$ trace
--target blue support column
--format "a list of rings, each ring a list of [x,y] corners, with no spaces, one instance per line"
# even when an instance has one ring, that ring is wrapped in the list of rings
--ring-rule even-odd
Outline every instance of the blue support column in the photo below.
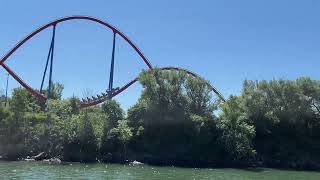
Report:
[[[54,49],[55,39],[55,35],[56,25],[54,25],[53,28],[52,44],[51,50],[50,65],[49,77],[49,81],[48,94],[47,99],[50,99],[51,95],[52,78],[53,63]]]
[[[52,37],[51,41],[48,54],[47,57],[47,59],[43,75],[41,84],[40,89],[40,93],[42,93],[44,82],[48,66],[52,51],[52,49],[54,38],[55,28],[54,26],[53,31]]]
[[[110,100],[113,92],[113,83],[114,71],[114,67],[115,51],[116,35],[115,31],[113,34],[113,44],[112,55],[111,60],[110,75],[109,80],[108,95],[108,96]]]

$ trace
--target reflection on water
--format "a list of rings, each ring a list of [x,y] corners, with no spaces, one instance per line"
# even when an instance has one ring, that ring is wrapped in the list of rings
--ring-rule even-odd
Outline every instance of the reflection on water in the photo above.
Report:
[[[157,167],[144,165],[132,166],[128,165],[106,164],[90,164],[70,163],[66,163],[62,165],[50,164],[43,162],[0,162],[0,179],[69,179],[117,179],[121,180],[126,179],[159,179],[163,180],[168,179],[186,180],[201,179],[213,179],[222,180],[226,179],[230,180],[235,179],[279,179],[283,180],[304,179],[311,179],[320,180],[320,172],[287,171],[270,169],[247,170],[233,169],[205,169],[187,168],[165,167]]]

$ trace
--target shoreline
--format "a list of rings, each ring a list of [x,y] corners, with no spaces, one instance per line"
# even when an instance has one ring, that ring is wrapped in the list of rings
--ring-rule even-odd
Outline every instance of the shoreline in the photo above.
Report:
[[[280,166],[276,165],[266,166],[261,163],[258,165],[260,163],[252,163],[251,166],[239,165],[232,165],[224,163],[223,165],[221,164],[198,164],[198,166],[183,165],[175,163],[171,164],[167,164],[156,162],[152,163],[136,161],[137,160],[115,161],[111,162],[101,161],[99,160],[90,162],[72,161],[65,161],[58,158],[52,158],[40,160],[30,159],[21,158],[13,160],[11,159],[0,158],[0,162],[33,162],[53,164],[60,165],[65,165],[74,163],[85,164],[117,164],[133,166],[142,166],[147,165],[145,166],[166,167],[186,168],[195,169],[239,169],[253,171],[260,171],[260,169],[270,169],[290,171],[297,171],[316,172],[320,172],[320,165],[317,165],[313,167],[308,166],[307,168],[299,167],[295,168],[286,166]]]

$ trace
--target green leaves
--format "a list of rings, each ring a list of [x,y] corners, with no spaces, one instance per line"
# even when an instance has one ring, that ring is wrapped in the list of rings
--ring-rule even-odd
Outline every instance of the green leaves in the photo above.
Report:
[[[156,68],[151,71],[146,71],[140,74],[139,80],[144,89],[138,102],[128,110],[128,123],[133,129],[133,134],[131,148],[141,152],[158,156],[164,159],[172,156],[178,159],[194,156],[200,157],[204,154],[195,154],[194,152],[204,146],[210,146],[211,141],[214,137],[216,132],[210,131],[215,129],[215,123],[208,123],[209,121],[214,122],[214,112],[217,108],[217,104],[212,101],[211,89],[204,80],[195,78],[182,71],[162,71]],[[197,146],[202,142],[201,147]]]
[[[128,122],[125,120],[119,120],[118,123],[117,127],[113,128],[108,132],[110,137],[111,137],[121,142],[124,146],[130,141],[132,136],[133,136],[131,128],[128,126]]]
[[[41,111],[41,107],[40,107],[39,103],[36,98],[31,95],[26,89],[20,88],[15,88],[12,93],[12,97],[10,100],[10,109],[18,116],[25,112],[32,112],[36,113]]]
[[[241,97],[244,104],[244,111],[250,121],[256,128],[255,147],[259,155],[269,164],[276,164],[282,162],[281,166],[291,166],[291,164],[300,164],[304,163],[304,156],[311,157],[314,159],[320,159],[317,153],[318,150],[320,134],[315,132],[319,132],[319,104],[320,82],[306,78],[300,78],[296,80],[287,80],[255,81],[245,81],[244,86],[244,90]]]
[[[39,102],[23,88],[15,88],[9,101],[11,106],[4,108],[0,107],[0,155],[13,159],[34,155],[40,152],[44,152],[54,157],[58,156],[67,161],[95,161],[99,159],[109,162],[120,162],[130,158],[140,158],[144,160],[150,160],[159,164],[201,165],[199,164],[247,165],[258,160],[268,165],[286,167],[305,167],[320,162],[319,150],[320,144],[320,82],[309,78],[301,78],[294,80],[244,81],[242,94],[238,96],[230,96],[228,100],[219,106],[205,80],[192,77],[183,72],[175,71],[162,71],[156,68],[152,71],[141,73],[139,79],[144,89],[137,103],[127,110],[127,115],[116,101],[110,100],[99,106],[83,109],[79,108],[79,99],[73,97],[69,99],[61,100],[63,86],[58,84],[53,85],[53,98],[46,103],[50,112],[44,111],[44,104]]]
[[[118,123],[118,121],[124,119],[124,112],[121,108],[119,103],[118,103],[114,100],[109,100],[111,101],[106,101],[103,105],[102,103],[102,108],[103,112],[107,115],[107,122],[106,126],[110,129],[117,127]]]
[[[241,97],[231,96],[222,106],[222,113],[217,124],[218,128],[222,131],[219,141],[225,146],[226,153],[227,152],[230,159],[237,162],[242,161],[249,161],[253,159],[256,154],[253,145],[253,139],[255,136],[255,127],[249,124],[249,122],[242,99]]]

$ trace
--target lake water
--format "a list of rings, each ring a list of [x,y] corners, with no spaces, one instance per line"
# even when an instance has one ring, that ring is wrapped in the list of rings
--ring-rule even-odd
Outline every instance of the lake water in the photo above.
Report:
[[[263,179],[270,180],[277,179],[282,180],[309,179],[320,180],[320,172],[289,171],[270,169],[241,170],[239,169],[201,169],[187,168],[165,167],[158,167],[143,165],[135,166],[111,164],[91,164],[67,163],[63,165],[49,164],[45,162],[0,162],[0,179],[42,179],[115,179],[119,180],[128,179],[132,179],[141,180],[145,179],[149,180],[156,179],[162,180],[169,179],[185,180],[202,179],[231,180],[233,179],[237,180],[246,179],[244,180],[253,179]]]

